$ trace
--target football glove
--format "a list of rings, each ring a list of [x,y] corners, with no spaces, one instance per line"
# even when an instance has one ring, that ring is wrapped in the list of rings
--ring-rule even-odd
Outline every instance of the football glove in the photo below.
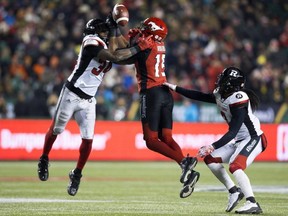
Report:
[[[148,49],[151,49],[152,48],[154,43],[153,44],[152,35],[151,35],[147,37],[145,37],[143,36],[138,38],[137,43],[137,44],[139,47],[141,51]]]
[[[106,23],[108,28],[109,28],[110,31],[118,28],[118,25],[117,24],[114,20],[112,16],[112,12],[110,12],[106,19]]]
[[[215,150],[213,146],[211,145],[208,145],[200,147],[200,149],[198,151],[198,155],[202,158],[203,158],[208,155],[210,154]]]
[[[175,91],[177,86],[177,85],[166,82],[164,82],[163,85],[168,86],[171,90]]]
[[[134,38],[136,35],[141,34],[141,30],[138,28],[133,28],[129,30],[128,35],[129,38]]]

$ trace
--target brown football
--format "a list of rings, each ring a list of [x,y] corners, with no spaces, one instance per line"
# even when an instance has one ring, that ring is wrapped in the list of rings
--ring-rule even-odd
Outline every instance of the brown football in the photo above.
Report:
[[[127,25],[127,24],[129,20],[129,14],[128,9],[122,4],[118,4],[118,3],[113,7],[112,16],[114,20],[118,25],[123,26]]]

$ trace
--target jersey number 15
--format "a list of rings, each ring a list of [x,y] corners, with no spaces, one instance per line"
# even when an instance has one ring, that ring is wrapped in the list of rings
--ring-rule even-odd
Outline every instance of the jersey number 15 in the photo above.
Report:
[[[165,73],[164,69],[165,67],[165,54],[157,54],[156,57],[155,72],[155,77],[166,76]]]

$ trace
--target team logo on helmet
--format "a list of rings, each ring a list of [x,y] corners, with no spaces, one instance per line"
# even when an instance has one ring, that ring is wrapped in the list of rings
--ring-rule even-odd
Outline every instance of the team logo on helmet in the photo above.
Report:
[[[155,23],[151,21],[147,24],[150,25],[151,25],[151,31],[164,30],[164,28],[162,28]]]
[[[239,99],[243,98],[243,95],[239,93],[237,95],[236,93],[236,98]]]

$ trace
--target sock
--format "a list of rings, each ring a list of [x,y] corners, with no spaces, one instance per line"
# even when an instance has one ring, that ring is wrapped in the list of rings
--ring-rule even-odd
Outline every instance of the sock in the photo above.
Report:
[[[228,190],[234,187],[235,185],[235,184],[232,180],[222,164],[216,163],[210,163],[212,164],[207,164],[208,167],[212,172],[218,179],[227,189]]]
[[[229,193],[236,193],[237,192],[237,188],[238,187],[234,186],[233,187],[229,189]]]
[[[43,148],[43,152],[42,156],[47,156],[47,158],[49,154],[55,141],[57,137],[57,135],[54,135],[53,132],[53,124],[49,129],[45,136],[44,146]]]
[[[73,174],[80,175],[81,175],[82,172],[83,171],[77,168],[75,168],[73,172],[75,173]]]
[[[246,198],[250,197],[254,197],[253,191],[251,186],[250,181],[248,177],[242,169],[237,169],[239,170],[236,170],[233,174],[239,185]]]
[[[246,200],[252,202],[252,203],[256,203],[255,197],[249,197],[247,198],[246,199]]]
[[[90,154],[92,148],[92,144],[93,140],[91,139],[82,139],[82,142],[79,149],[79,153],[80,153],[77,163],[76,169],[82,170],[84,167],[87,161]]]

